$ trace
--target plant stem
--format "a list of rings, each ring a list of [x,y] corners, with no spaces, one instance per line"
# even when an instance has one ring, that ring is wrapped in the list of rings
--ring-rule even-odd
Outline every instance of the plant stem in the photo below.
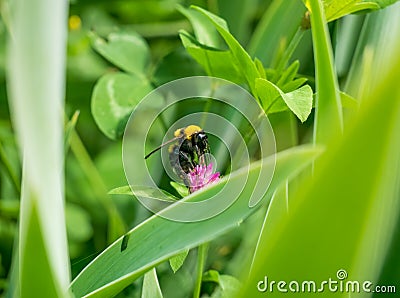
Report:
[[[201,289],[202,279],[205,261],[206,260],[209,246],[209,242],[207,242],[202,244],[198,247],[197,266],[196,277],[196,281],[194,290],[193,294],[193,298],[199,298]]]

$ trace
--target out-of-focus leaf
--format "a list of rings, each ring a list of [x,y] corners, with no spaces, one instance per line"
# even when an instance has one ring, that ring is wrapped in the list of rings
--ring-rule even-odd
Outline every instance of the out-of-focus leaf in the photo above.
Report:
[[[188,52],[205,70],[207,74],[211,76],[223,78],[231,81],[237,83],[241,83],[245,82],[245,80],[236,64],[232,62],[234,58],[233,57],[231,52],[227,50],[221,50],[209,48],[200,44],[191,36],[185,31],[180,31],[180,37],[184,46]]]
[[[174,273],[176,273],[181,267],[186,259],[187,256],[189,252],[189,250],[188,249],[176,255],[169,259],[169,263]]]
[[[256,15],[264,4],[260,4],[258,0],[249,0],[245,1],[239,0],[217,0],[215,6],[217,6],[214,11],[218,12],[218,15],[225,19],[229,25],[230,31],[240,43],[246,45],[249,39],[252,35],[255,14]],[[210,4],[208,7],[211,8]]]
[[[90,221],[90,217],[88,213],[82,208],[77,205],[72,204],[68,203],[70,204],[66,204],[66,217],[67,225],[66,223],[67,233],[70,241],[74,241],[81,242],[87,241],[93,235],[93,230]]]
[[[267,80],[263,79],[256,79],[256,87],[257,93],[259,97],[263,107],[267,113],[271,113],[283,111],[287,109],[287,107],[303,122],[306,120],[311,112],[313,100],[313,94],[312,90],[310,86],[306,85],[298,89],[288,93],[285,93],[282,91],[275,85]]]
[[[192,9],[198,11],[207,17],[212,23],[224,39],[230,50],[233,58],[233,62],[242,72],[251,91],[255,94],[255,79],[260,76],[255,65],[253,61],[247,52],[243,48],[240,44],[232,35],[227,28],[226,22],[219,17],[201,8],[196,6],[192,6]]]
[[[20,247],[21,254],[20,259],[19,276],[20,282],[23,286],[20,290],[20,297],[29,297],[33,293],[41,293],[40,295],[44,297],[58,297],[62,295],[61,290],[54,279],[51,266],[48,259],[49,258],[43,235],[43,230],[38,216],[37,207],[33,201],[29,213],[29,217],[24,218],[28,221],[24,223],[27,227],[26,233],[27,235]]]
[[[357,45],[346,80],[344,91],[356,98],[362,98],[372,90],[380,80],[381,73],[389,68],[393,63],[392,59],[397,53],[397,49],[396,44],[399,40],[392,36],[400,36],[400,20],[398,16],[400,15],[400,3],[398,2],[392,6],[385,9],[368,14],[365,18],[361,28]]]
[[[10,217],[16,219],[18,218],[20,207],[20,202],[19,200],[15,200],[9,199],[7,200],[4,199],[0,200],[0,215],[5,215],[6,217]]]
[[[121,69],[131,73],[134,73],[137,77],[144,78],[144,73],[149,62],[150,58],[148,46],[144,39],[136,33],[132,31],[118,32],[110,33],[106,39],[101,38],[94,32],[90,32],[90,36],[94,49],[105,58],[113,64]]]
[[[284,216],[274,217],[274,225],[263,230],[260,243],[259,252],[255,258],[253,270],[245,287],[241,293],[241,297],[263,297],[268,293],[258,291],[256,285],[267,276],[271,280],[299,281],[312,280],[319,286],[323,280],[331,279],[338,281],[337,273],[341,269],[346,271],[346,281],[370,281],[375,284],[380,273],[387,249],[391,242],[391,237],[396,237],[393,233],[399,214],[400,198],[398,194],[400,183],[400,90],[397,85],[400,74],[400,59],[397,58],[390,71],[381,78],[378,88],[363,99],[358,113],[347,126],[344,134],[331,135],[326,151],[318,160],[319,166],[315,168],[313,178],[307,181],[290,199],[289,212]],[[348,297],[348,292],[335,293],[327,290],[323,297]],[[286,265],[282,266],[282,258]]]
[[[16,297],[66,297],[70,277],[65,224],[64,202],[63,131],[63,115],[65,92],[65,65],[67,30],[66,23],[68,6],[66,2],[45,0],[39,2],[33,1],[13,0],[10,22],[12,30],[7,46],[7,82],[10,111],[18,142],[20,155],[23,160],[23,173],[20,206],[18,241],[16,245],[19,249],[14,251],[14,264],[19,265],[13,268],[14,272],[11,281],[17,283],[10,286],[12,293]]]
[[[91,107],[93,116],[101,131],[108,137],[112,139],[115,139],[121,136],[124,130],[128,118],[133,109],[145,95],[149,93],[152,89],[151,85],[147,80],[132,74],[130,75],[118,72],[104,75],[96,84],[92,94]]]
[[[147,272],[144,276],[144,277],[142,289],[142,293],[141,297],[144,298],[163,298],[163,297],[160,286],[158,281],[156,269],[154,268]]]
[[[71,284],[71,290],[76,296],[107,297],[114,295],[151,268],[175,255],[185,249],[193,248],[215,237],[236,226],[258,208],[249,208],[249,197],[252,193],[262,164],[264,169],[275,166],[274,158],[267,158],[263,162],[256,163],[251,166],[245,187],[233,205],[219,215],[206,220],[188,223],[169,220],[157,215],[152,217],[129,232],[110,246],[80,273]],[[308,166],[321,151],[318,147],[302,146],[278,153],[276,157],[276,163],[274,175],[265,197],[266,202],[279,184]],[[183,199],[166,209],[170,212],[181,207],[179,202],[194,201],[202,201],[218,193],[224,186],[226,181],[222,181]],[[236,177],[232,173],[230,182],[234,183],[244,177],[248,173],[238,172]],[[129,241],[124,246],[125,250],[121,251],[121,243],[129,236]],[[100,275],[95,273],[104,272]],[[138,239],[142,241],[134,241]]]
[[[355,98],[344,92],[340,92],[341,103],[343,108],[352,109],[357,109],[359,105],[358,101]]]

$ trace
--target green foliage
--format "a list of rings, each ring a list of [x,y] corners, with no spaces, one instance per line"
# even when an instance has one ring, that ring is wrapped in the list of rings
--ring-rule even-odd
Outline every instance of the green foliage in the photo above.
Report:
[[[383,261],[398,214],[399,199],[398,195],[400,163],[398,152],[400,145],[398,134],[400,127],[400,92],[396,86],[400,68],[400,60],[398,59],[386,77],[382,77],[378,88],[363,100],[359,113],[348,126],[344,136],[336,135],[332,136],[326,150],[318,160],[319,167],[314,173],[314,177],[303,184],[290,199],[289,212],[272,220],[275,228],[271,230],[265,229],[261,237],[258,252],[255,258],[253,272],[242,295],[254,297],[263,296],[254,285],[265,276],[282,280],[314,280],[317,284],[329,277],[334,277],[339,269],[345,269],[348,274],[348,280],[376,280]],[[337,293],[325,292],[324,297],[337,297]],[[283,258],[288,266],[280,266]],[[343,292],[339,297],[347,297],[348,293]]]
[[[241,223],[244,219],[257,209],[248,207],[248,199],[252,191],[253,184],[257,181],[261,163],[254,163],[249,173],[248,182],[240,195],[233,205],[224,212],[219,215],[203,221],[188,223],[168,220],[160,216],[155,215],[128,233],[130,241],[125,249],[121,252],[122,237],[115,242],[80,273],[71,284],[71,289],[75,296],[90,295],[96,297],[106,297],[117,293],[145,272],[160,263],[170,258],[184,249],[189,249],[218,236]],[[303,168],[310,164],[321,151],[311,147],[299,147],[281,153],[277,156],[275,174],[265,198],[268,201],[276,187],[289,177],[293,176]],[[226,180],[213,185],[206,190],[197,192],[183,199],[186,202],[200,201],[206,199],[219,192],[227,182]],[[272,168],[275,164],[273,158],[269,158],[263,163],[263,168]],[[231,177],[231,181],[241,180],[246,173],[239,173]],[[170,213],[175,208],[180,208],[180,201],[168,208]],[[105,272],[100,277],[95,272]],[[134,239],[144,239],[147,241],[134,241]]]
[[[70,270],[73,280],[69,288],[76,296],[117,297],[253,297],[269,295],[257,291],[256,284],[267,275],[272,280],[302,280],[335,278],[338,269],[346,269],[349,280],[370,280],[379,285],[396,284],[399,279],[399,200],[400,96],[397,84],[400,66],[398,56],[399,6],[396,0],[359,0],[187,1],[173,0],[69,1],[68,39],[66,40],[65,4],[45,0],[25,1],[2,0],[0,7],[0,225],[0,297],[67,297]],[[224,212],[210,219],[187,223],[165,219],[161,215],[179,211],[184,202],[205,201],[224,188],[228,198],[236,194],[233,188],[245,177],[243,170],[234,171],[229,179],[228,149],[237,151],[235,143],[224,146],[216,137],[209,135],[211,150],[225,177],[217,184],[190,195],[186,186],[169,181],[157,154],[145,162],[159,188],[120,186],[127,185],[121,155],[121,139],[129,114],[145,96],[158,86],[180,78],[208,74],[234,82],[248,90],[267,114],[275,135],[278,153],[275,174],[267,193],[256,208],[248,207],[256,183],[263,183],[257,142],[252,134],[246,135],[247,122],[235,118],[230,110],[218,109],[219,115],[239,127],[250,150],[250,173],[245,188],[235,203]],[[167,108],[147,134],[146,149],[157,148],[171,123],[198,110],[214,111],[213,101],[203,100],[201,108],[194,100]],[[137,153],[145,146],[135,138],[148,130],[139,123],[133,132],[132,167],[144,158]],[[154,216],[141,205],[138,199],[167,201],[173,205]],[[149,114],[164,105],[161,96],[148,104]],[[184,216],[188,218],[204,211],[192,207]],[[275,165],[271,156],[262,167],[272,169]],[[324,292],[324,296],[348,297],[343,293]],[[215,88],[209,94],[219,94],[223,89]],[[324,151],[309,144],[323,144]],[[138,181],[146,175],[137,170]],[[67,60],[62,51],[67,48]]]

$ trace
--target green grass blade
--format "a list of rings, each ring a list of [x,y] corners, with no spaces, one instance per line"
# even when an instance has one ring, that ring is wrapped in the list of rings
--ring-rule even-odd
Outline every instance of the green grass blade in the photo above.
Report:
[[[396,47],[397,39],[392,36],[399,36],[400,32],[400,21],[399,17],[400,11],[400,2],[383,10],[377,11],[366,16],[361,31],[359,40],[344,87],[345,91],[357,98],[361,98],[370,93],[370,91],[380,79],[380,74],[388,68],[392,63],[391,58],[397,54]]]
[[[327,26],[323,8],[320,0],[307,0],[306,2],[310,10],[311,23],[316,77],[316,103],[315,112],[314,135],[314,142],[320,144],[326,143],[329,139],[332,133],[335,134],[342,130],[342,110],[340,97],[336,73],[334,65],[332,49]]]
[[[183,250],[195,247],[238,225],[257,208],[249,208],[249,199],[261,168],[259,163],[253,165],[249,173],[248,182],[238,198],[233,205],[224,212],[210,219],[197,222],[187,223],[171,221],[159,216],[153,216],[149,219],[129,232],[129,242],[124,244],[124,250],[121,252],[122,238],[118,239],[81,272],[71,284],[71,290],[77,296],[108,297],[119,292],[137,278],[156,265],[170,258]],[[265,204],[278,185],[311,163],[322,150],[309,146],[295,148],[279,153],[276,157],[276,164],[275,173],[265,199]],[[218,183],[206,190],[198,192],[184,199],[193,201],[204,200],[222,189],[225,183]],[[269,168],[274,166],[273,158],[267,158],[263,164],[263,168]],[[180,204],[173,204],[168,211],[179,210]],[[231,178],[234,184],[235,179],[241,179],[245,172]],[[104,274],[96,274],[101,271]]]
[[[400,198],[398,194],[400,157],[398,153],[400,149],[400,90],[397,85],[400,74],[400,61],[397,57],[389,75],[381,77],[381,85],[364,100],[357,117],[353,119],[344,135],[333,135],[325,153],[318,159],[319,167],[315,170],[313,179],[308,181],[292,198],[288,214],[284,216],[274,217],[272,230],[262,236],[259,250],[263,252],[256,257],[254,269],[245,288],[239,297],[264,297],[267,293],[257,292],[257,283],[268,275],[269,280],[301,281],[313,279],[319,286],[321,281],[330,278],[337,280],[336,274],[339,269],[345,269],[348,274],[347,280],[365,281],[370,280],[375,286],[389,244],[394,236],[393,229],[399,214]],[[332,293],[325,286],[324,297],[349,297],[349,293]]]
[[[18,0],[13,2],[12,27],[13,39],[9,40],[7,63],[7,77],[11,114],[23,157],[23,190],[21,196],[19,242],[19,292],[21,297],[61,297],[66,295],[70,277],[65,222],[63,194],[64,190],[63,178],[63,112],[67,26],[67,3],[62,1],[42,0]]]

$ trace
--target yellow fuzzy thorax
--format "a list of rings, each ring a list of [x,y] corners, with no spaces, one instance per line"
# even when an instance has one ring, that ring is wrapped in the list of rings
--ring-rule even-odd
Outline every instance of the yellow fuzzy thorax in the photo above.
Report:
[[[191,139],[191,137],[192,135],[201,131],[203,130],[198,126],[194,125],[192,125],[186,126],[188,127],[178,129],[174,132],[174,136],[177,137],[185,136],[187,139]]]

